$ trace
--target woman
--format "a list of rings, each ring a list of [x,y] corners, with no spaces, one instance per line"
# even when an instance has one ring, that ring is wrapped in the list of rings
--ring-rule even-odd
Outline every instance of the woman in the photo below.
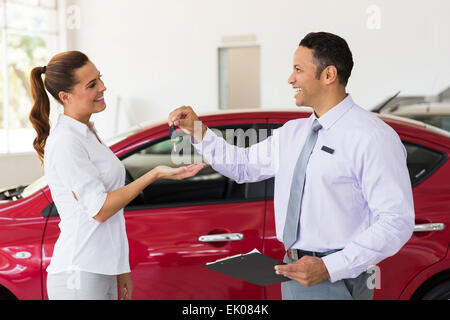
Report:
[[[30,114],[30,120],[38,134],[33,144],[43,165],[52,197],[60,215],[61,221],[59,225],[61,232],[55,246],[53,256],[48,268],[47,289],[49,299],[131,299],[133,287],[130,274],[128,247],[123,208],[139,194],[148,185],[161,178],[178,180],[193,176],[204,167],[204,164],[177,168],[159,166],[124,187],[125,169],[121,162],[99,138],[90,119],[91,115],[103,111],[106,107],[104,97],[105,87],[98,70],[85,54],[77,51],[69,51],[57,55],[51,59],[47,66],[34,68],[31,73],[31,90],[34,104]],[[60,115],[51,132],[49,123],[50,105],[46,89],[64,108],[64,114]]]

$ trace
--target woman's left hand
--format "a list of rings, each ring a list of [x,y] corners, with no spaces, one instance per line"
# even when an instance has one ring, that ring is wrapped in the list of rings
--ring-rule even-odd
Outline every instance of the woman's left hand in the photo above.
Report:
[[[119,300],[131,300],[132,298],[133,285],[130,273],[124,273],[126,274],[121,274],[117,276],[118,289],[119,293]]]
[[[179,180],[185,179],[194,176],[207,165],[203,163],[201,164],[192,164],[188,166],[184,166],[176,168],[171,167],[162,165],[156,167],[155,169],[158,173],[158,178],[162,179]]]

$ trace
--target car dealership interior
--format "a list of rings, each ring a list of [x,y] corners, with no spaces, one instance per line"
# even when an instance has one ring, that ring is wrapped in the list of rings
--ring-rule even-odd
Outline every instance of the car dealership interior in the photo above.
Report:
[[[361,201],[364,208],[376,215],[362,218],[365,228],[385,218],[384,232],[411,227],[410,233],[400,247],[369,265],[367,282],[374,300],[450,300],[450,58],[450,2],[443,0],[418,1],[348,0],[339,1],[269,0],[135,0],[131,1],[81,0],[0,0],[0,300],[48,300],[47,271],[55,251],[64,249],[55,245],[63,228],[69,228],[68,202],[76,200],[83,212],[82,196],[89,197],[89,218],[78,226],[85,228],[86,238],[67,231],[65,238],[73,237],[75,245],[84,245],[93,239],[107,242],[115,231],[125,233],[124,239],[110,241],[120,259],[127,255],[131,277],[116,279],[120,298],[144,300],[277,300],[285,298],[281,288],[288,276],[283,274],[262,285],[246,278],[249,274],[229,276],[206,265],[228,257],[243,254],[240,259],[257,251],[279,262],[291,256],[284,246],[277,209],[288,207],[276,203],[283,184],[277,174],[266,173],[251,178],[252,169],[238,177],[228,173],[241,165],[216,165],[201,152],[180,122],[174,123],[178,138],[169,130],[170,114],[182,106],[187,118],[191,109],[208,129],[204,141],[211,142],[213,132],[238,150],[229,157],[241,161],[241,150],[275,140],[274,133],[300,119],[320,118],[315,108],[298,102],[299,92],[308,91],[296,86],[297,54],[300,42],[311,32],[328,32],[345,39],[353,57],[353,68],[345,88],[354,103],[367,111],[398,139],[405,163],[400,166],[388,147],[378,152],[388,163],[378,181],[378,187],[387,194],[391,184],[382,179],[404,169],[414,208],[412,224],[398,224],[394,214],[378,211],[370,200],[376,192],[366,186],[361,162],[368,158],[369,152],[357,157],[347,154],[334,163],[324,166],[325,178],[339,172],[339,183],[353,190],[362,188],[361,194],[342,192],[341,200],[353,208]],[[46,158],[41,157],[33,146],[38,132],[29,115],[37,99],[31,71],[39,66],[44,80],[52,75],[52,58],[60,52],[83,52],[92,64],[98,86],[104,86],[92,100],[105,106],[92,113],[91,124],[65,124],[86,135],[95,131],[91,138],[105,148],[98,151],[113,157],[117,161],[106,164],[100,159],[100,169],[84,179],[107,180],[117,173],[120,179],[103,187],[104,202],[118,186],[136,185],[157,168],[181,168],[189,165],[186,175],[172,179],[161,173],[135,193],[128,194],[128,201],[115,209],[124,219],[92,220],[104,207],[94,195],[94,182],[75,182],[67,197],[62,194],[67,182],[51,174],[64,170],[82,181],[81,167],[70,169],[74,158],[68,151],[45,170],[56,167],[53,173],[44,172],[44,163],[50,159],[57,135],[46,149]],[[58,101],[48,93],[50,110],[47,116],[51,130],[67,116],[66,101],[72,109],[71,99],[60,94]],[[97,273],[115,274],[117,269],[108,269],[109,247],[101,258],[87,251],[85,260],[104,262]],[[72,261],[81,258],[82,253],[71,256],[72,285],[79,287],[78,276],[87,270]],[[324,162],[342,155],[333,144],[321,148]],[[343,279],[342,285],[355,300],[357,283]],[[360,146],[359,134],[345,135],[345,145]],[[347,250],[344,246],[324,245],[306,251]],[[347,263],[366,269],[362,254]],[[405,204],[406,200],[389,198],[378,203]],[[371,248],[367,256],[387,250],[381,246]],[[363,213],[359,212],[340,221],[356,221]],[[360,178],[359,183],[345,180],[348,173]],[[108,225],[108,232],[96,238],[97,230]],[[67,151],[74,141],[66,137],[63,143]],[[92,146],[87,156],[97,166]],[[353,232],[350,238],[362,248],[367,242],[355,240]],[[391,243],[401,239],[392,232]],[[368,238],[379,239],[374,229]],[[299,222],[307,225],[302,211]],[[321,229],[315,235],[326,239]],[[305,187],[304,197],[313,194]],[[351,169],[352,160],[360,171]],[[321,215],[321,225],[329,218]],[[62,182],[51,191],[54,182]],[[329,268],[331,282],[336,283]]]

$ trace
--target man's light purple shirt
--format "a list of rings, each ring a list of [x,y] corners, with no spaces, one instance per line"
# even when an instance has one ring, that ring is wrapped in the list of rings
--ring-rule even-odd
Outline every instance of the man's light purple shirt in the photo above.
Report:
[[[407,153],[397,133],[388,125],[371,113],[355,104],[350,95],[318,119],[313,112],[309,118],[291,120],[281,127],[273,131],[273,135],[263,141],[248,148],[241,148],[231,145],[208,128],[201,143],[192,145],[215,170],[239,183],[261,181],[275,176],[274,203],[277,240],[282,241],[291,183],[295,165],[314,120],[317,119],[323,128],[319,131],[317,141],[308,163],[301,209],[298,238],[292,248],[320,252],[338,249],[342,250],[322,258],[329,272],[331,282],[355,277],[384,259],[395,254],[411,237],[414,227],[414,209],[411,185],[406,162]],[[326,146],[329,152],[321,149]]]

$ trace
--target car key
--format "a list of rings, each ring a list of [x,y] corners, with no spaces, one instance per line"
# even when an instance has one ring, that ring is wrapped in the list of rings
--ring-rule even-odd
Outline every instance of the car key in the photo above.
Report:
[[[182,132],[180,135],[179,131],[177,131],[175,126],[173,124],[169,129],[169,135],[171,139],[173,145],[173,149],[176,153],[177,149],[177,147],[176,147],[179,142],[181,142],[182,138]]]

